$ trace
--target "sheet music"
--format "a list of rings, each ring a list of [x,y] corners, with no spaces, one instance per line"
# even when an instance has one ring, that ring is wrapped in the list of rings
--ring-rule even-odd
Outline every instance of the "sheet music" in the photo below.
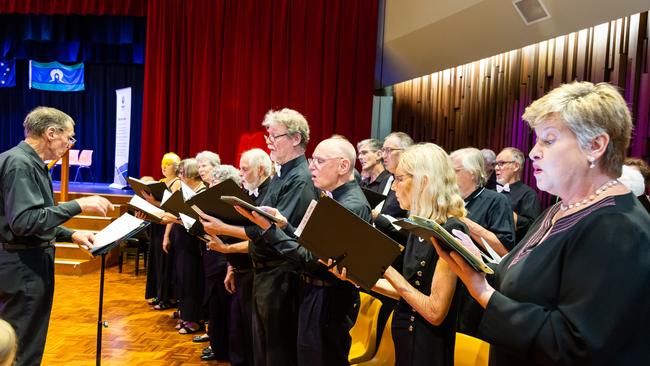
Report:
[[[180,213],[180,218],[182,223],[186,230],[190,230],[190,229],[194,224],[196,221],[196,220],[189,216],[182,213]]]
[[[197,194],[196,193],[192,188],[191,188],[183,182],[181,180],[181,190],[184,202],[185,201],[187,201]]]
[[[161,201],[161,205],[165,203],[172,195],[172,192],[168,190],[167,190],[165,191],[164,191],[162,200]]]
[[[113,243],[124,238],[137,229],[144,223],[144,220],[139,219],[127,213],[125,213],[95,235],[92,249],[95,250]]]
[[[133,196],[129,202],[131,205],[143,211],[156,216],[160,216],[165,211],[152,204],[136,195],[137,196]]]

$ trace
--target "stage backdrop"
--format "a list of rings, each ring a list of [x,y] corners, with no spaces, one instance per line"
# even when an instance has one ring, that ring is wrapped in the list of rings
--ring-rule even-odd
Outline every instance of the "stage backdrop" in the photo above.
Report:
[[[144,74],[144,48],[146,25],[146,18],[125,16],[0,14],[0,59],[16,59],[16,87],[0,88],[0,151],[7,150],[24,138],[22,123],[27,112],[37,106],[43,105],[58,108],[69,114],[76,122],[77,143],[74,149],[94,149],[92,170],[96,181],[111,182],[113,178],[113,164],[115,153],[115,88],[133,87],[133,119],[130,148],[130,169],[137,174],[139,167],[140,129]],[[85,62],[85,91],[75,92],[56,92],[28,89],[28,59],[39,61],[58,61],[66,63]],[[3,2],[0,9],[6,8],[8,3]]]
[[[185,158],[205,149],[219,152],[224,163],[236,163],[239,141],[250,147],[249,134],[257,133],[251,141],[259,141],[262,120],[267,110],[287,107],[294,108],[305,115],[311,126],[311,150],[320,139],[335,133],[343,134],[355,142],[368,136],[370,131],[378,5],[377,0],[283,0],[269,1],[249,0],[227,1],[203,0],[148,0],[145,87],[142,128],[141,175],[160,176],[160,159],[165,152],[173,151]]]

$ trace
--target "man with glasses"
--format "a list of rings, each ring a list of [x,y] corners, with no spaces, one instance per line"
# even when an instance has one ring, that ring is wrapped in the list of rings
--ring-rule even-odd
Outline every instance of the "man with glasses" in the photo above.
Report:
[[[212,235],[228,235],[246,240],[250,239],[249,250],[255,270],[253,289],[253,333],[255,365],[295,365],[297,361],[296,345],[298,322],[299,279],[296,264],[288,260],[283,256],[264,239],[262,230],[257,226],[236,227],[226,224],[215,218],[205,215],[201,215],[205,231]],[[304,155],[309,138],[309,127],[304,116],[297,111],[286,108],[278,111],[269,111],[264,118],[263,125],[267,130],[266,140],[271,159],[280,166],[270,183],[265,196],[260,205],[276,208],[288,220],[290,230],[298,226],[311,201],[317,198],[317,192],[312,183],[307,160]]]
[[[52,305],[54,286],[54,241],[72,242],[90,249],[95,236],[87,232],[74,231],[58,226],[80,213],[105,215],[114,208],[109,201],[99,196],[86,197],[55,205],[51,179],[45,160],[57,160],[65,154],[74,142],[74,122],[70,116],[54,108],[38,107],[29,113],[24,120],[25,139],[15,147],[0,154],[0,259],[0,317],[8,321],[15,329],[19,340],[17,357],[15,365],[40,365],[44,349]]]
[[[276,250],[299,265],[302,270],[302,293],[299,310],[298,347],[298,365],[312,366],[347,365],[351,342],[350,331],[358,315],[359,299],[358,290],[349,282],[340,280],[328,271],[327,267],[318,261],[317,257],[301,246],[293,235],[288,234],[259,215],[249,215],[250,219],[258,224],[264,231],[264,237],[267,243],[271,243]],[[347,140],[339,138],[331,138],[323,141],[316,147],[309,165],[314,186],[358,216],[369,222],[371,218],[369,205],[357,182],[351,177],[356,155],[353,145]]]
[[[523,171],[525,159],[523,154],[519,149],[512,147],[507,147],[500,152],[496,158],[495,168],[497,181],[498,184],[496,190],[505,195],[510,201],[514,214],[514,220],[516,228],[515,236],[516,242],[520,241],[525,235],[533,221],[541,214],[541,204],[535,191],[530,187],[521,181],[521,176]]]

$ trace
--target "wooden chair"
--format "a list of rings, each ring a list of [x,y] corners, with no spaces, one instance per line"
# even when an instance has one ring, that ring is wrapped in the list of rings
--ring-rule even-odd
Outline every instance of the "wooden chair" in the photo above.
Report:
[[[376,353],[377,333],[377,325],[379,313],[381,306],[381,302],[377,299],[361,291],[360,296],[361,299],[360,304],[359,314],[353,328],[349,331],[352,338],[352,343],[348,358],[351,363],[357,363],[369,360]]]

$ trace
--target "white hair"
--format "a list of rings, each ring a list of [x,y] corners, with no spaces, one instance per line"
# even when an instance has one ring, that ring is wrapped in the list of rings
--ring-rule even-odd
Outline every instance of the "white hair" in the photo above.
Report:
[[[644,179],[642,175],[638,169],[623,164],[622,169],[622,173],[618,180],[629,189],[633,192],[635,196],[642,196],[645,192],[645,186]]]

